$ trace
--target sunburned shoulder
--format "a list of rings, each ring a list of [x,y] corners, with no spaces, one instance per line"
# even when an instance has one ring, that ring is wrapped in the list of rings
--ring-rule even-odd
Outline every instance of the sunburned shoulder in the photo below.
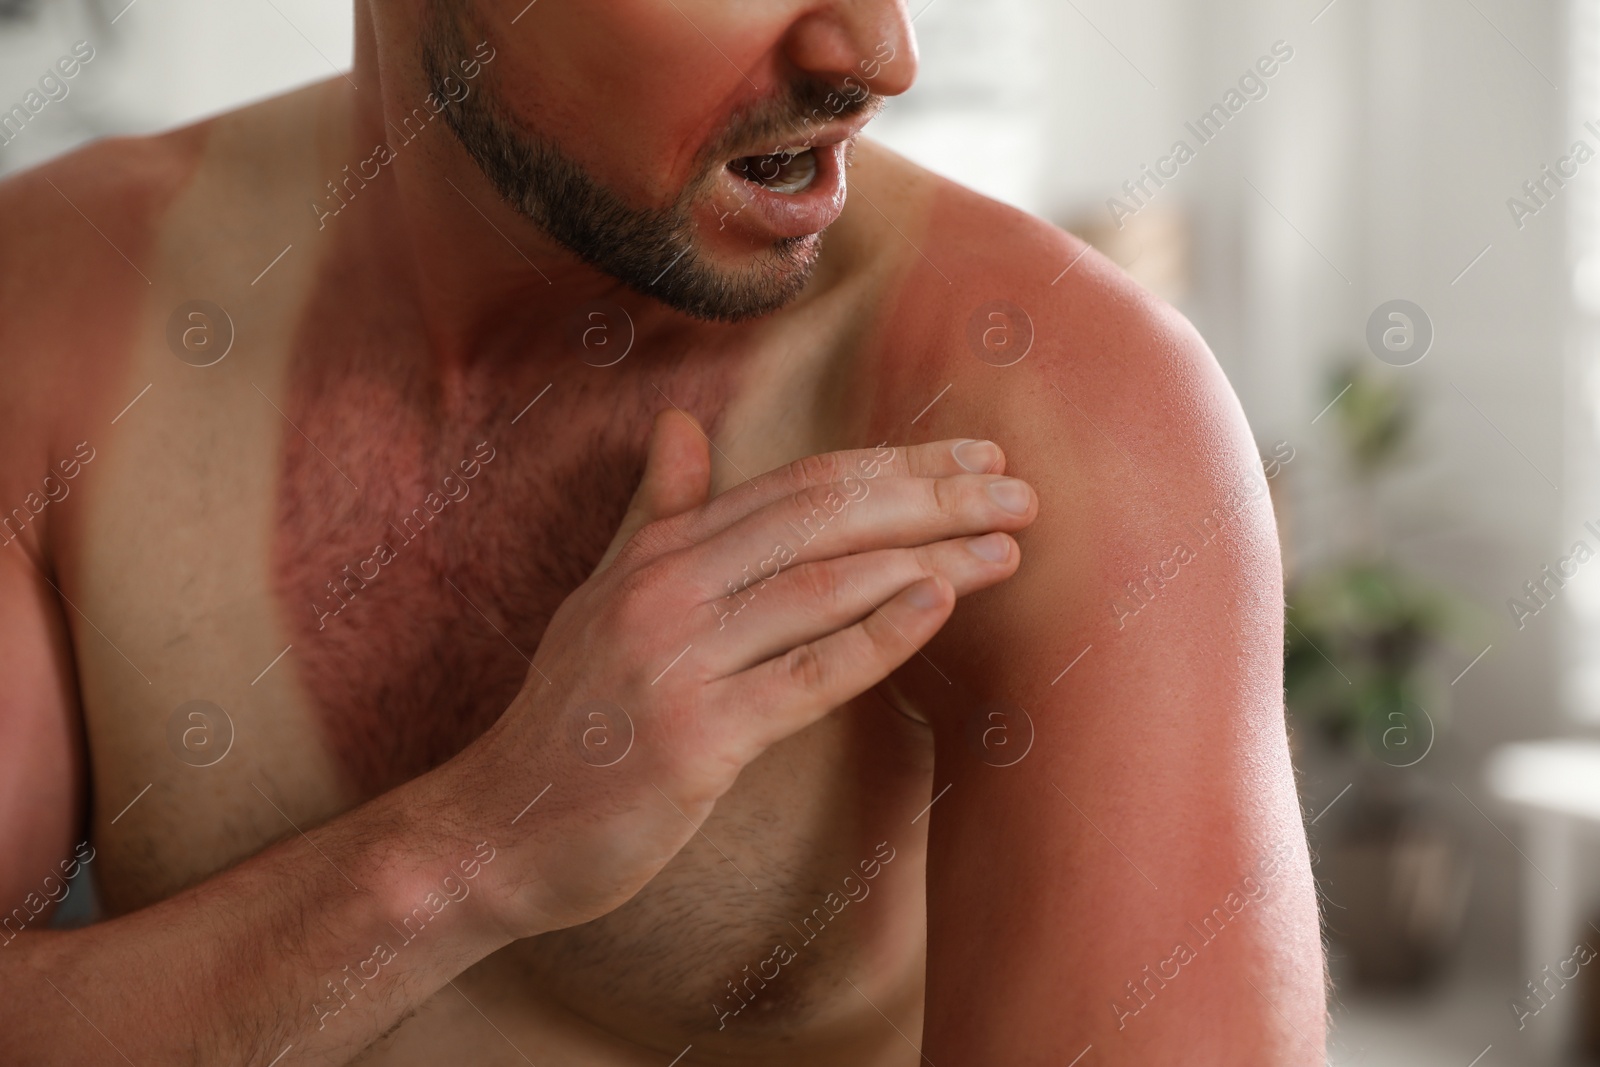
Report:
[[[80,411],[93,405],[96,383],[120,389],[117,360],[126,351],[146,301],[164,297],[175,264],[184,270],[206,261],[209,249],[194,247],[194,240],[223,243],[249,225],[252,214],[263,210],[262,190],[296,153],[305,157],[319,127],[311,118],[323,86],[315,86],[156,135],[103,138],[0,181],[0,375],[14,386],[1,400],[0,433],[0,447],[32,441],[52,412]],[[230,210],[207,226],[187,226],[184,241],[173,243],[172,210],[203,176]]]
[[[1281,655],[1281,565],[1266,473],[1242,408],[1213,354],[1187,319],[1081,240],[1047,223],[943,180],[912,174],[923,208],[885,231],[902,245],[898,283],[886,287],[871,352],[872,440],[919,442],[964,437],[993,439],[1006,453],[1006,473],[1026,480],[1038,494],[1038,518],[1017,536],[1022,560],[1013,579],[963,600],[926,655],[972,691],[1006,690],[1044,700],[1052,682],[1085,646],[1117,650],[1119,677],[1154,676],[1182,658],[1187,671],[1207,662],[1236,662],[1242,648],[1263,665]],[[950,682],[913,664],[903,676],[907,699],[930,721],[958,712],[942,693]],[[1162,610],[1143,613],[1127,591],[1130,581],[1142,581],[1156,573]],[[1217,702],[1207,712],[1227,716],[1229,704]]]
[[[110,382],[120,378],[118,363],[142,302],[154,284],[153,251],[162,210],[184,183],[198,153],[199,134],[192,130],[158,136],[101,140],[0,181],[0,376],[8,385],[0,394],[0,454],[6,457],[0,483],[22,478],[31,485],[38,465],[60,448],[58,438],[81,432],[74,423],[87,417]]]
[[[11,281],[8,291],[24,288],[32,298],[102,281],[115,285],[152,285],[152,274],[138,253],[150,253],[165,213],[201,174],[244,198],[281,175],[291,158],[308,156],[337,113],[338,90],[324,82],[164,132],[101,139],[0,181],[0,277]],[[238,214],[251,211],[251,203],[238,204]]]
[[[115,259],[114,244],[143,245],[162,208],[179,192],[197,167],[210,122],[161,134],[101,139],[0,181],[0,266],[14,285],[31,280],[38,284],[26,286],[36,298],[43,290],[64,288],[73,278],[61,272],[79,268],[94,271],[104,256],[87,254],[94,239]],[[40,271],[44,259],[69,260]],[[139,282],[138,273],[124,260],[121,265]],[[59,249],[55,257],[42,255],[47,246]],[[75,254],[63,257],[59,250],[70,250]]]
[[[1236,396],[1209,348],[1186,318],[1076,236],[1033,216],[956,184],[879,149],[874,191],[897,186],[906,193],[899,212],[887,205],[883,240],[897,245],[898,277],[881,312],[875,389],[883,432],[915,422],[916,438],[992,435],[1027,473],[1054,478],[1069,470],[1079,473],[1081,490],[1136,497],[1157,486],[1156,496],[1200,503],[1216,493],[1225,494],[1259,467],[1256,449]]]

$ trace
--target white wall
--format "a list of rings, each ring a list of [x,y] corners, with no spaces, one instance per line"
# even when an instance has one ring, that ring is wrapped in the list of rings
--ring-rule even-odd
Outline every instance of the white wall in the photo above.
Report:
[[[72,80],[67,98],[47,104],[13,142],[0,148],[0,173],[31,165],[94,137],[114,133],[142,133],[178,125],[348,69],[352,52],[351,7],[335,0],[177,0],[107,0],[40,0],[33,18],[0,22],[0,110],[19,102],[56,59],[81,40],[92,44],[96,57]]]

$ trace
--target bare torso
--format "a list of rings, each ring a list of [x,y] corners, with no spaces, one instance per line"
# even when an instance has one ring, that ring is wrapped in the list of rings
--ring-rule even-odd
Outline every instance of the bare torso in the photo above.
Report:
[[[1072,1062],[1213,1064],[1322,1062],[1323,992],[1316,902],[1283,726],[1281,565],[1257,447],[1224,375],[1192,327],[1075,239],[864,143],[812,279],[782,311],[736,327],[690,322],[551,251],[436,123],[366,182],[346,177],[384,137],[384,100],[337,79],[161,137],[103,143],[0,183],[0,849],[7,992],[6,1040],[22,1058],[87,1060],[129,1047],[131,1062],[549,1063],[611,1067],[744,1063],[864,1065]],[[538,698],[516,694],[541,643],[563,683],[604,618],[637,632],[646,609],[594,615],[576,632],[550,616],[604,554],[635,485],[650,417],[670,404],[695,414],[711,436],[712,492],[823,451],[988,437],[1038,497],[1011,578],[968,595],[887,681],[753,759],[696,834],[673,838],[622,894],[587,880],[627,834],[583,834],[594,791],[505,781],[527,759],[579,781]],[[584,45],[589,66],[572,85],[551,82],[531,45],[500,60],[527,95],[576,100],[559,133],[578,146],[591,112],[625,119],[614,135],[669,154],[707,135],[694,124],[743,96],[733,78],[689,80],[680,55],[705,41],[671,6],[535,7],[550,24],[534,43]],[[750,54],[827,73],[877,39],[880,5],[740,5]],[[1154,1004],[1130,1000],[1139,962],[1163,959],[1171,936],[1268,866],[1279,880]],[[108,922],[71,934],[46,932],[40,881],[87,839]],[[358,5],[357,73],[404,66],[418,36],[399,5]],[[506,857],[446,922],[394,907],[444,908],[435,869],[479,876],[442,851],[480,840],[483,864],[503,833]],[[1030,716],[1029,758],[998,766],[970,730],[992,701]],[[1192,533],[1194,515],[1227,527],[1172,580],[1149,577]],[[619,142],[608,174],[652,203],[671,192]],[[344,956],[387,922],[405,960],[386,971]],[[719,243],[710,200],[695,214],[699,242],[741,262],[739,224]],[[636,632],[577,673],[602,673],[645,644]],[[621,794],[598,826],[630,826],[639,791]],[[694,92],[671,109],[638,106],[679,84]],[[1143,573],[1136,621],[1117,604]],[[789,485],[834,475],[802,464]]]
[[[800,456],[914,435],[911,420],[943,383],[905,301],[909,275],[930,273],[909,244],[938,190],[933,179],[867,146],[851,179],[898,223],[855,203],[833,231],[815,281],[797,305],[749,326],[707,331],[656,316],[617,363],[630,320],[590,318],[586,293],[561,322],[516,313],[465,362],[430,361],[424,325],[397,264],[406,254],[361,202],[319,231],[304,201],[343,156],[321,86],[137,149],[144,199],[95,191],[108,156],[54,172],[60,195],[103,229],[74,232],[72,256],[94,261],[84,288],[48,294],[22,327],[62,360],[28,362],[29,392],[47,400],[16,434],[53,463],[84,441],[93,454],[30,531],[66,599],[85,733],[94,878],[110,913],[142,908],[443,762],[494,722],[523,682],[549,616],[603,554],[639,476],[651,415],[670,403],[698,416],[715,444],[713,493]],[[374,1046],[364,1063],[664,1064],[692,1043],[686,1062],[914,1064],[922,1011],[925,821],[913,821],[932,797],[932,733],[876,691],[770,751],[746,771],[698,836],[636,899],[601,920],[513,945],[474,968]],[[232,346],[217,364],[176,356],[167,331],[176,307],[211,300],[231,319]],[[845,897],[840,879],[879,860],[866,897]],[[10,277],[9,288],[48,287],[46,279]],[[213,350],[228,328],[208,319]]]

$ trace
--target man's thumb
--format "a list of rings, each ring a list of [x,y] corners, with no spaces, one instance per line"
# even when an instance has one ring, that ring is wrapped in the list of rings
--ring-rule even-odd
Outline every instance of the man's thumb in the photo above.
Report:
[[[653,427],[643,476],[613,541],[596,569],[596,573],[606,568],[634,534],[648,523],[676,515],[704,504],[710,496],[710,461],[708,441],[694,417],[677,409],[667,409],[657,414]]]

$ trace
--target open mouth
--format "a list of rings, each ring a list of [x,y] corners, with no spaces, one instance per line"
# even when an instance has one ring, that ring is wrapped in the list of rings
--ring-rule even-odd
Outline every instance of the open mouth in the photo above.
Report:
[[[763,155],[741,157],[730,162],[727,167],[740,177],[767,190],[788,195],[795,195],[807,189],[816,179],[818,168],[815,152],[808,148],[797,153],[785,152]]]

